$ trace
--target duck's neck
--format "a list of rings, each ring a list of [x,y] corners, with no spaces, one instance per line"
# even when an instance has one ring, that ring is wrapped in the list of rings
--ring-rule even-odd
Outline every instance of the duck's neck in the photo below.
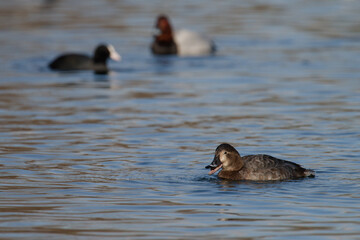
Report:
[[[237,155],[235,160],[230,163],[230,164],[223,168],[226,171],[237,171],[241,170],[244,165],[244,162],[241,156],[239,155]]]
[[[161,34],[156,36],[155,35],[156,41],[160,44],[165,45],[169,45],[174,43],[172,28],[169,26],[164,29],[162,29]]]

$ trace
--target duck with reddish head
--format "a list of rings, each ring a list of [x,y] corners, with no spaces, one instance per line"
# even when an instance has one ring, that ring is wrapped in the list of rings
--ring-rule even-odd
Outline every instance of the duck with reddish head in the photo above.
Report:
[[[195,32],[185,29],[174,31],[170,22],[169,18],[165,15],[158,15],[155,26],[156,30],[156,34],[154,35],[154,39],[151,45],[151,50],[153,54],[158,55],[168,55],[191,56],[199,56],[213,54],[215,51],[215,45],[212,41],[201,35]]]

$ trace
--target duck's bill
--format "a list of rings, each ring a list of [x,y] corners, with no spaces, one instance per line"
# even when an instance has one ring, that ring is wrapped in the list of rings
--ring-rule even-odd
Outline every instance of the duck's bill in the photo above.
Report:
[[[204,168],[208,169],[209,168],[212,170],[216,168],[217,166],[218,165],[209,164],[211,165],[208,165]]]
[[[222,166],[222,164],[220,164],[220,165],[210,171],[208,174],[211,175],[218,171]]]
[[[210,165],[209,165],[204,168],[210,168],[211,170],[208,174],[210,175],[214,173],[219,170],[222,166],[222,164],[220,160],[218,155],[215,155],[213,160]]]

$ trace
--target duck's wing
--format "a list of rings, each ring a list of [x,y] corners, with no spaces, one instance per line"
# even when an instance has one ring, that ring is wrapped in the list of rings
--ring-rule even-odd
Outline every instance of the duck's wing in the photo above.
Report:
[[[280,159],[269,155],[260,154],[258,155],[250,155],[242,157],[246,165],[258,168],[264,168],[283,167],[289,167],[295,169],[301,167],[299,164],[289,161]]]
[[[280,159],[273,157],[269,155],[251,155],[243,157],[244,162],[244,166],[243,171],[247,178],[251,178],[255,180],[273,180],[290,179],[295,178],[304,177],[306,169],[302,168],[299,164],[293,162]]]

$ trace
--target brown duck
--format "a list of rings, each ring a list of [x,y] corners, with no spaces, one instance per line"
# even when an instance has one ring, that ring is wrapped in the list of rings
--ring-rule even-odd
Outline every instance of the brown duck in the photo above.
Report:
[[[314,177],[316,173],[312,170],[303,168],[298,164],[289,161],[283,160],[267,155],[250,155],[241,157],[237,150],[229,144],[223,143],[216,148],[214,158],[211,164],[205,167],[211,169],[209,175],[213,174],[221,168],[223,169],[218,173],[218,177],[220,178],[232,180],[253,180],[257,181],[276,180],[284,180],[308,177]]]

